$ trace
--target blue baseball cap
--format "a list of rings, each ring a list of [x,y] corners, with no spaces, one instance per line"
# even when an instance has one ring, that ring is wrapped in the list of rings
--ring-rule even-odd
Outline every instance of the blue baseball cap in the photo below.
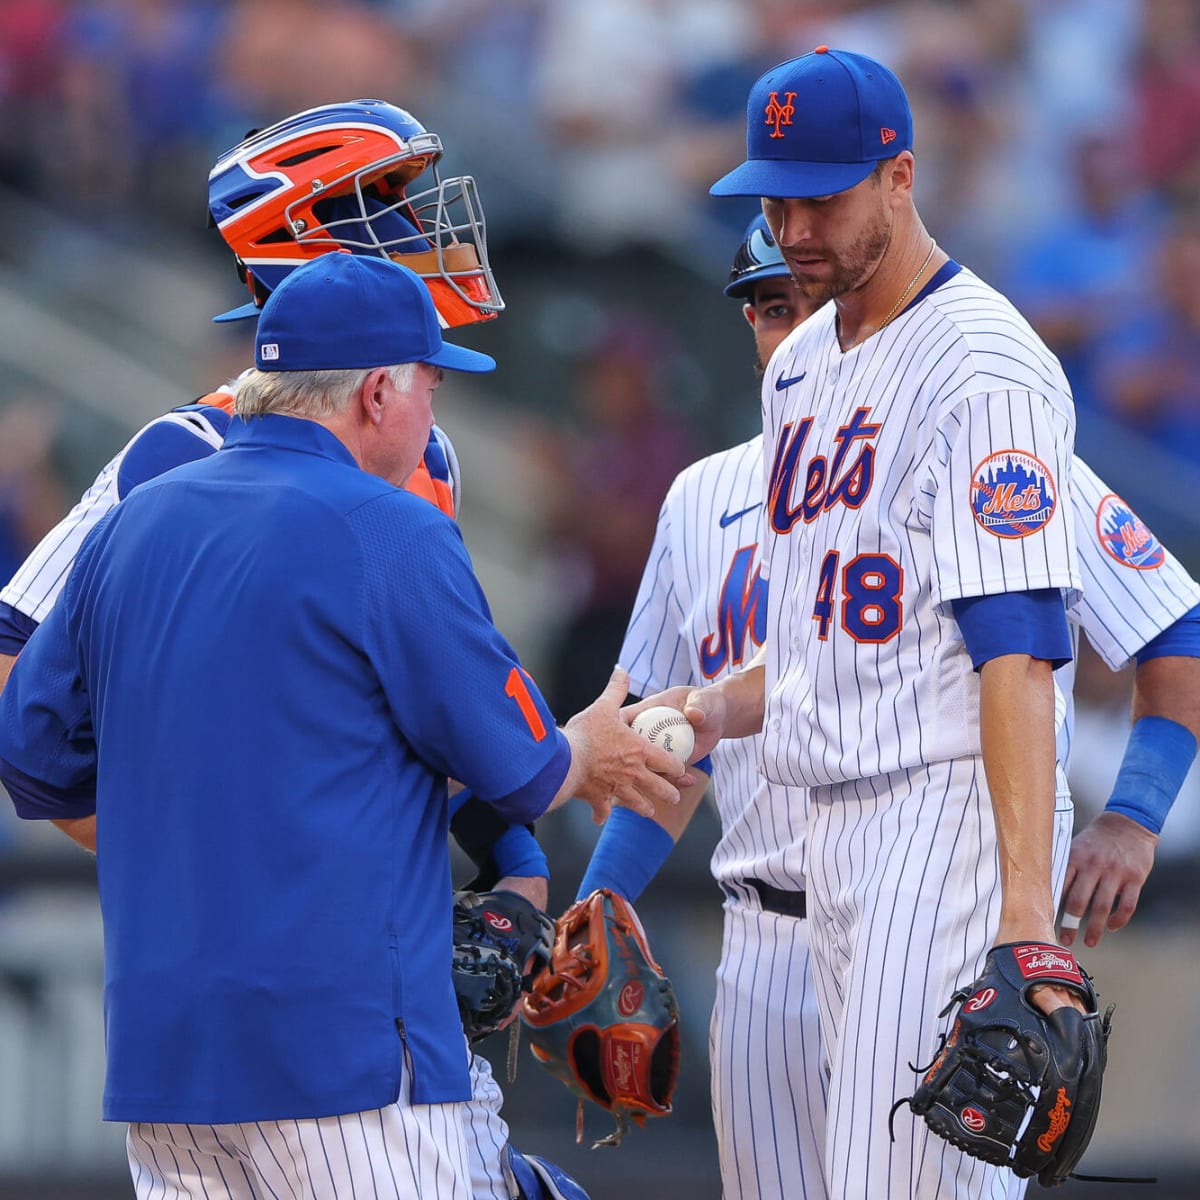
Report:
[[[789,276],[790,272],[763,216],[760,212],[749,222],[740,245],[735,253],[728,281],[723,290],[725,295],[740,299],[748,299],[752,296],[755,284],[764,279]]]
[[[323,224],[336,225],[339,239],[359,246],[344,246],[349,252],[388,258],[385,247],[396,242],[404,246],[403,253],[417,253],[431,251],[431,245],[414,225],[374,196],[345,195],[314,205],[314,212],[321,217]],[[288,264],[280,260],[272,263],[256,263],[250,270],[254,278],[255,289],[260,295],[268,294],[300,264]],[[214,323],[235,322],[258,318],[261,313],[261,302],[251,301],[212,317]]]
[[[389,260],[341,251],[328,253],[295,270],[266,298],[256,331],[255,358],[257,369],[268,372],[367,368],[421,362],[451,370],[478,373],[492,371],[497,364],[491,356],[443,341],[433,300],[423,280],[409,268]]]
[[[760,76],[751,89],[747,107],[747,160],[709,188],[713,196],[815,197],[846,191],[868,177],[878,161],[912,148],[912,118],[908,99],[897,77],[879,62],[866,56],[822,46],[810,53],[778,65]]]

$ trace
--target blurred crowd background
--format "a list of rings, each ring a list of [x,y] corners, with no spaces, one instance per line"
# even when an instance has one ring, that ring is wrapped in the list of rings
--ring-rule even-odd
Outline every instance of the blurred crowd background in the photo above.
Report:
[[[741,158],[747,88],[764,68],[823,43],[873,54],[898,71],[915,106],[918,207],[941,246],[1014,299],[1065,363],[1079,410],[1079,450],[1194,572],[1200,561],[1200,2],[1185,0],[51,0],[2,0],[0,27],[0,573],[5,578],[140,423],[221,383],[251,361],[252,334],[207,319],[245,299],[226,248],[204,218],[208,167],[246,133],[313,104],[376,96],[408,108],[446,144],[445,171],[475,175],[487,214],[491,257],[509,309],[460,339],[500,358],[495,377],[443,387],[438,404],[465,466],[464,532],[500,620],[564,718],[594,697],[615,657],[667,483],[691,459],[751,435],[759,419],[751,342],[736,305],[719,291],[754,202],[710,200],[707,185]],[[101,1060],[94,873],[73,847],[0,811],[0,1196],[122,1196],[120,1134],[98,1123]],[[1114,1169],[1155,1166],[1190,1190],[1200,1176],[1194,1113],[1200,1108],[1200,785],[1193,774],[1166,828],[1158,866],[1132,928],[1093,952],[1103,991],[1107,956],[1120,1002],[1113,1054],[1129,1083],[1111,1087],[1093,1156]],[[573,1103],[524,1056],[509,1108],[523,1144],[570,1164],[598,1197],[618,1186],[632,1200],[648,1164],[659,1164],[653,1195],[716,1196],[704,1072],[708,999],[719,940],[719,894],[705,873],[716,817],[704,815],[645,902],[648,926],[685,1005],[687,1060],[678,1115],[634,1136],[619,1155],[588,1155],[572,1147]],[[1130,682],[1087,657],[1081,670],[1075,792],[1084,817],[1102,807],[1122,749]],[[568,902],[593,830],[568,814],[545,821],[558,903]],[[1135,1024],[1156,1027],[1162,1040],[1122,1049]]]

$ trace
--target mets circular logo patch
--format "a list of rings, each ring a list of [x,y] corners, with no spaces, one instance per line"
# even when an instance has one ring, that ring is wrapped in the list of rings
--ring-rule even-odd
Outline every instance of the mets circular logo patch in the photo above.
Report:
[[[971,505],[975,521],[989,533],[1001,538],[1021,538],[1040,531],[1051,519],[1057,504],[1056,488],[1049,469],[1036,457],[1014,448],[990,454],[972,472]]]
[[[1139,570],[1152,570],[1162,565],[1165,559],[1165,549],[1153,533],[1129,506],[1117,494],[1109,493],[1103,497],[1097,508],[1096,519],[1097,536],[1105,552],[1123,566]]]

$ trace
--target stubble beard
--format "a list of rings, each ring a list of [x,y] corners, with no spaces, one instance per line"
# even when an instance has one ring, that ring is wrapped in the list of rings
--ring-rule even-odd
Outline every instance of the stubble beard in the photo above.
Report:
[[[827,280],[815,280],[798,276],[792,271],[793,281],[802,296],[820,306],[861,287],[871,278],[885,254],[891,241],[892,229],[890,222],[883,221],[864,231],[836,261],[833,276]]]

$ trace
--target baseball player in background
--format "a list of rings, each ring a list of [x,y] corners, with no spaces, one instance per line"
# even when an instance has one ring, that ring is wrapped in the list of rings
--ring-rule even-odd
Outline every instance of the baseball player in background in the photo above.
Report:
[[[482,205],[471,178],[439,174],[442,141],[407,112],[383,101],[361,100],[309,109],[248,137],[218,160],[209,177],[210,216],[233,252],[252,301],[215,319],[223,321],[257,318],[266,296],[297,267],[332,250],[395,258],[421,274],[433,297],[443,329],[491,319],[505,307],[489,264]],[[58,598],[84,537],[136,485],[219,449],[229,426],[237,389],[236,380],[195,402],[159,417],[140,430],[105,467],[72,510],[42,541],[0,593],[0,686],[25,643]],[[574,1196],[583,1192],[553,1164],[512,1148],[500,1111],[503,1098],[486,1058],[472,1055],[473,1101],[465,1107],[475,1200],[508,1200],[553,1185]],[[525,824],[510,825],[464,790],[455,797],[454,833],[498,889],[514,890],[544,909],[548,871],[544,854]],[[456,518],[462,490],[457,461],[450,439],[434,425],[422,462],[404,486]],[[94,845],[94,818],[63,824],[77,838]]]
[[[463,780],[513,820],[527,820],[575,795],[604,815],[614,798],[646,808],[675,800],[658,770],[680,777],[668,753],[643,743],[616,718],[625,680],[619,671],[598,703],[557,731],[545,703],[492,623],[454,523],[399,487],[422,459],[442,371],[491,369],[491,358],[442,342],[430,293],[411,270],[378,258],[334,254],[297,270],[268,297],[256,335],[256,372],[239,389],[236,421],[221,453],[170,472],[134,491],[89,534],[60,599],[27,643],[0,698],[0,773],[22,817],[82,819],[102,810],[95,827],[106,946],[107,1119],[131,1122],[130,1151],[139,1196],[163,1188],[251,1198],[267,1193],[329,1198],[370,1189],[379,1196],[471,1196],[462,1104],[469,1095],[468,1057],[451,985],[447,776]],[[198,710],[223,714],[221,754],[196,734],[189,716]],[[404,570],[393,570],[388,547],[405,546]]]
[[[783,342],[763,380],[765,500],[762,574],[771,578],[763,660],[693,693],[686,706],[703,756],[722,738],[763,733],[763,771],[774,784],[805,788],[804,852],[811,959],[829,1075],[823,1163],[828,1194],[838,1198],[1008,1196],[1012,1172],[969,1158],[914,1119],[900,1118],[890,1139],[888,1111],[916,1082],[909,1063],[933,1060],[946,998],[977,977],[992,943],[1054,943],[1055,875],[1065,871],[1071,814],[1056,811],[1054,668],[1072,657],[1065,602],[1081,589],[1069,505],[1073,405],[1060,365],[1006,300],[939,250],[913,206],[912,120],[907,98],[896,76],[875,60],[822,47],[760,76],[748,99],[748,160],[713,186],[714,195],[759,195],[768,225],[803,295],[826,303]],[[1080,1001],[1058,986],[1033,991],[1045,1011]]]
[[[732,1198],[826,1197],[821,1161],[825,1114],[824,1073],[805,919],[803,790],[772,784],[757,771],[762,737],[721,741],[693,772],[711,771],[722,832],[711,867],[726,896],[723,939],[711,1031],[712,1094],[724,1196]],[[1079,460],[1075,458],[1074,518],[1085,597],[1068,611],[1074,635],[1081,629],[1114,669],[1137,658],[1135,732],[1109,806],[1073,842],[1067,880],[1078,880],[1081,913],[1094,893],[1089,938],[1127,922],[1152,863],[1158,828],[1193,758],[1200,719],[1200,587],[1121,500]],[[751,660],[766,639],[766,583],[760,573],[762,438],[756,438],[694,464],[675,479],[664,504],[620,659],[638,695],[692,687],[723,677]],[[760,378],[779,343],[818,306],[799,292],[762,216],[753,219],[736,254],[725,293],[740,300],[754,334]],[[702,776],[676,809],[649,820],[619,809],[605,825],[579,893],[606,886],[635,901],[691,818],[705,788]],[[1072,720],[1069,707],[1059,750],[1065,778]],[[1070,940],[1071,893],[1068,889],[1063,938]],[[1060,789],[1055,808],[1069,809],[1069,797]],[[1070,684],[1063,670],[1055,683]]]

